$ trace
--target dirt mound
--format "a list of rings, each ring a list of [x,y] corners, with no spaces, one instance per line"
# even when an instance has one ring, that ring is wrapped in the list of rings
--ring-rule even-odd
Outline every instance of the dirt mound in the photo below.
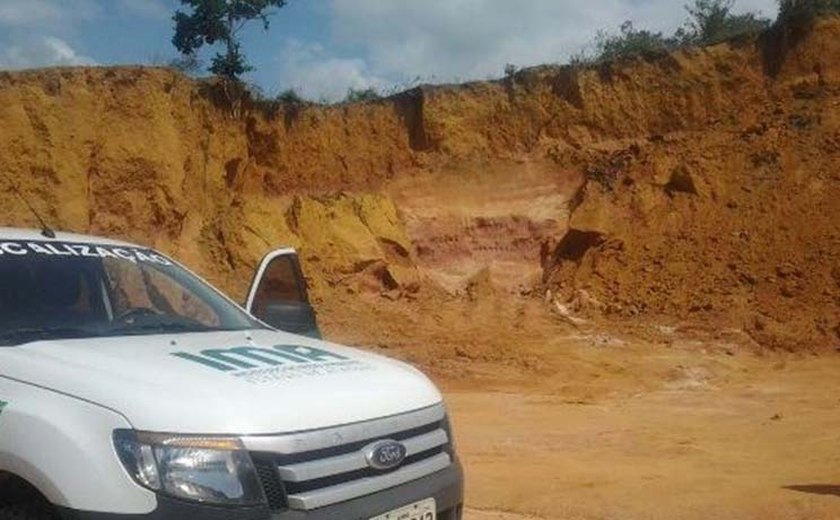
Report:
[[[582,161],[588,181],[578,195],[569,223],[571,230],[557,247],[545,278],[562,302],[579,302],[582,290],[602,305],[578,305],[580,312],[628,318],[655,315],[745,330],[758,345],[787,349],[840,348],[840,246],[840,82],[837,40],[813,39],[799,49],[800,67],[812,60],[811,73],[764,87],[765,98],[742,103],[715,117],[704,128],[651,136],[618,144],[613,149],[566,152],[569,159]],[[821,27],[833,39],[839,34],[836,25]]]

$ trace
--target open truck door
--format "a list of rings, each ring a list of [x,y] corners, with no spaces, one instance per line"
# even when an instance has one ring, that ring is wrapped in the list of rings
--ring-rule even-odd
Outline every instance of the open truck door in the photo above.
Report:
[[[306,284],[296,250],[287,248],[273,251],[264,257],[257,270],[249,292],[245,307],[250,314],[271,326],[284,331],[316,338],[321,338],[314,309],[309,302]]]

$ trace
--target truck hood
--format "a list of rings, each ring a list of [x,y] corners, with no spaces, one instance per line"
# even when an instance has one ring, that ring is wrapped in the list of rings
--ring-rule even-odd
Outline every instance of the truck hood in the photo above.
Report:
[[[120,413],[138,430],[207,434],[272,434],[322,428],[398,414],[439,403],[441,396],[430,380],[409,365],[366,352],[295,335],[265,330],[254,330],[108,338],[95,338],[37,342],[17,347],[0,348],[0,375],[43,387],[94,403]]]

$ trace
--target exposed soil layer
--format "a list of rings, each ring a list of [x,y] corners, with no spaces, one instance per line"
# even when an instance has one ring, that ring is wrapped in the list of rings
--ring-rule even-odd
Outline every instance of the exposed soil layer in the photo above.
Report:
[[[442,168],[435,173],[400,177],[388,187],[400,211],[407,233],[415,248],[417,267],[430,279],[453,293],[463,292],[472,278],[487,268],[495,286],[507,291],[530,290],[541,281],[543,270],[540,254],[542,248],[565,233],[569,215],[569,201],[583,180],[572,173],[559,170],[553,161],[528,159],[462,162]]]
[[[271,247],[287,243],[300,248],[317,303],[326,315],[340,294],[371,294],[374,306],[398,299],[409,313],[419,292],[481,298],[480,287],[517,295],[551,292],[546,301],[569,321],[638,318],[705,323],[746,331],[753,347],[812,350],[840,347],[840,276],[836,268],[840,246],[840,169],[840,22],[829,18],[788,47],[747,40],[588,69],[542,67],[524,71],[504,81],[419,89],[382,101],[332,107],[298,105],[225,107],[219,91],[164,69],[122,68],[60,69],[0,74],[0,167],[56,228],[126,237],[151,244],[181,258],[239,298],[259,258]],[[5,187],[0,219],[10,225],[32,225],[35,221]]]
[[[788,103],[771,98],[758,107],[742,109],[712,123],[702,131],[674,133],[665,138],[622,144],[618,149],[602,153],[589,170],[589,182],[582,190],[570,221],[570,231],[558,245],[546,278],[559,300],[575,311],[629,318],[651,314],[745,329],[756,343],[766,347],[794,350],[839,347],[840,290],[840,205],[840,146],[840,85],[819,86],[817,77],[796,86]]]

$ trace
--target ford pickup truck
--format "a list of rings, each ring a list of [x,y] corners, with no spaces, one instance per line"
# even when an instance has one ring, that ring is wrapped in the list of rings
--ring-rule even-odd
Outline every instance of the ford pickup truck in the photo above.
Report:
[[[167,255],[143,246],[92,236],[0,228],[0,520],[330,520],[460,520],[464,481],[442,395],[422,373],[405,363],[321,340],[295,251],[283,248],[266,256],[257,270],[245,304],[240,306]]]

